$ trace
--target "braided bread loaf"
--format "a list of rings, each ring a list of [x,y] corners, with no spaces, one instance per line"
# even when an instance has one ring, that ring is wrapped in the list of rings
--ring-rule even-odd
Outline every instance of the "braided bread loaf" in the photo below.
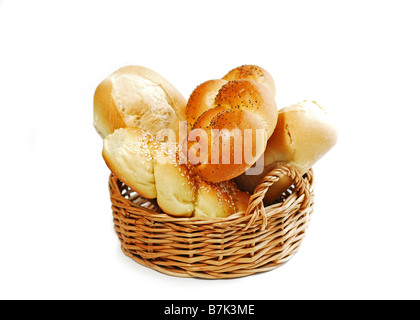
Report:
[[[267,71],[260,67],[252,65],[246,65],[232,70],[221,79],[209,80],[197,86],[188,99],[185,113],[189,131],[188,140],[184,144],[184,153],[195,167],[198,174],[207,181],[216,182],[229,180],[238,176],[244,172],[256,162],[264,152],[267,141],[273,133],[277,120],[277,108],[275,100],[275,87],[273,79]]]
[[[178,144],[159,142],[149,133],[139,128],[128,127],[117,129],[103,140],[103,157],[108,167],[118,178],[132,189],[144,197],[150,199],[156,199],[159,206],[164,212],[170,215],[182,217],[200,216],[205,217],[225,217],[237,212],[245,211],[248,205],[250,194],[240,191],[232,181],[216,183],[206,182],[194,173],[193,168],[184,160]]]

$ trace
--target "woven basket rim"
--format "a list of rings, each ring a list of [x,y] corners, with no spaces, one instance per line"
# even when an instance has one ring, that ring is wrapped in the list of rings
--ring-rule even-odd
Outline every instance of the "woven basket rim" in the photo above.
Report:
[[[237,212],[226,217],[204,217],[206,216],[180,217],[170,215],[164,212],[157,212],[153,210],[135,203],[127,199],[131,207],[147,213],[152,217],[163,218],[166,220],[172,220],[180,223],[207,224],[225,222],[231,220],[235,220],[243,218],[251,213],[252,202],[262,204],[265,209],[279,208],[287,204],[287,200],[293,195],[293,192],[283,197],[281,202],[278,201],[265,207],[262,202],[265,194],[271,185],[277,181],[281,176],[286,175],[290,176],[294,180],[294,184],[304,188],[313,183],[313,168],[310,169],[302,176],[297,169],[290,165],[279,165],[273,169],[260,181],[251,197],[247,210],[242,212]],[[110,177],[110,181],[114,180],[123,183],[111,172]],[[305,179],[307,184],[305,184]]]
[[[302,176],[293,167],[285,165],[274,169],[261,180],[250,200],[247,211],[236,213],[225,218],[205,217],[195,217],[191,218],[171,216],[163,212],[156,212],[159,208],[156,201],[143,198],[129,188],[114,175],[110,175],[109,183],[115,230],[120,240],[123,254],[142,265],[171,276],[211,279],[220,279],[235,278],[272,270],[289,260],[299,248],[306,231],[313,208],[313,174],[312,169]],[[294,182],[294,188],[280,201],[264,208],[263,199],[269,187],[283,175],[289,175]],[[140,205],[132,201],[142,200]],[[149,205],[155,209],[148,209]]]

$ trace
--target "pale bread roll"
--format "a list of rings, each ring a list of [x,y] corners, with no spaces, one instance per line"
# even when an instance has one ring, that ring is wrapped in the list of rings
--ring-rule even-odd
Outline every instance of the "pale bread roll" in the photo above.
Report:
[[[103,141],[103,148],[102,155],[109,169],[123,182],[129,186],[136,186],[134,190],[141,190],[141,195],[146,198],[151,199],[156,198],[157,194],[155,182],[154,169],[155,153],[159,147],[159,143],[152,143],[152,136],[147,132],[137,128],[128,127],[123,129],[117,129],[112,135],[108,135]]]
[[[316,101],[306,101],[306,100],[281,109],[278,113],[277,125],[271,138],[268,140],[266,149],[263,155],[264,161],[264,168],[260,168],[263,172],[257,175],[247,175],[247,172],[238,177],[234,180],[240,189],[248,192],[253,193],[255,189],[263,177],[279,165],[289,164],[295,167],[301,174],[305,173],[335,145],[337,141],[337,128],[336,123],[332,115],[323,108]],[[281,177],[278,182],[274,183],[268,190],[264,200],[264,204],[270,204],[280,197],[292,184],[292,180],[288,177]]]
[[[179,121],[185,120],[185,108],[187,101],[179,91],[167,80],[151,69],[140,66],[126,66],[117,70],[101,82],[95,90],[94,99],[94,126],[102,138],[114,132],[115,129],[126,127],[139,127],[149,132],[155,137],[160,131],[169,129],[173,131],[177,140],[179,129]]]
[[[186,216],[190,217],[194,214],[195,206],[196,188],[196,184],[194,180],[194,174],[190,167],[186,164],[180,163],[176,146],[165,143],[159,143],[159,148],[155,153],[154,164],[154,175],[157,194],[156,196],[159,207],[165,212],[175,216]]]

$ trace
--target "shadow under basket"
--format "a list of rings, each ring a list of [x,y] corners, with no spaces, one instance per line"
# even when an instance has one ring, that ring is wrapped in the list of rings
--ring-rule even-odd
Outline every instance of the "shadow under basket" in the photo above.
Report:
[[[115,230],[121,242],[122,251],[129,257],[140,264],[171,276],[216,279],[237,278],[274,269],[289,260],[298,249],[305,235],[313,209],[313,173],[311,168],[303,177],[291,166],[285,165],[272,170],[260,183],[251,197],[247,212],[236,213],[226,218],[185,218],[173,217],[162,212],[155,200],[145,199],[132,190],[111,173],[109,184]],[[294,182],[291,188],[274,204],[264,207],[263,198],[269,187],[283,175],[290,176]]]

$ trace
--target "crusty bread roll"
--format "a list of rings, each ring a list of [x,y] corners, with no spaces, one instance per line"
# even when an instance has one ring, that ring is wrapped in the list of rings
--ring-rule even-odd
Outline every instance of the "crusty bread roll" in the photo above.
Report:
[[[103,139],[116,129],[126,127],[140,127],[156,136],[159,131],[169,129],[175,133],[175,137],[177,140],[179,129],[179,121],[185,120],[185,108],[187,101],[183,96],[175,87],[159,74],[152,70],[141,66],[126,66],[117,70],[101,82],[96,89],[94,96],[94,126]]]
[[[264,165],[263,172],[258,175],[249,175],[246,172],[234,180],[240,189],[252,193],[263,177],[276,167],[280,165],[287,164],[293,165],[301,174],[305,173],[337,143],[337,129],[335,121],[331,115],[315,101],[303,101],[281,109],[278,113],[277,125],[272,136],[269,140],[265,151],[263,155],[264,161]],[[278,182],[274,183],[267,191],[264,201],[265,205],[273,203],[277,199],[293,184],[289,177],[281,177]]]
[[[216,183],[206,182],[194,173],[194,168],[184,160],[178,144],[159,142],[149,133],[139,128],[125,127],[116,130],[105,138],[103,142],[103,158],[110,169],[118,178],[132,189],[144,197],[150,199],[156,199],[159,206],[164,212],[170,215],[182,217],[191,217],[195,216],[206,217],[225,217],[237,212],[241,212],[246,210],[250,197],[248,193],[240,191],[232,181]]]
[[[188,140],[184,145],[184,152],[187,156],[189,161],[194,164],[197,172],[203,179],[212,182],[217,182],[229,180],[238,176],[244,172],[263,154],[268,139],[272,134],[276,125],[277,115],[277,108],[274,96],[275,92],[274,82],[270,74],[265,70],[257,66],[247,65],[232,70],[222,79],[209,80],[197,86],[190,96],[186,108],[186,117],[189,130]],[[199,140],[192,133],[201,131]]]

